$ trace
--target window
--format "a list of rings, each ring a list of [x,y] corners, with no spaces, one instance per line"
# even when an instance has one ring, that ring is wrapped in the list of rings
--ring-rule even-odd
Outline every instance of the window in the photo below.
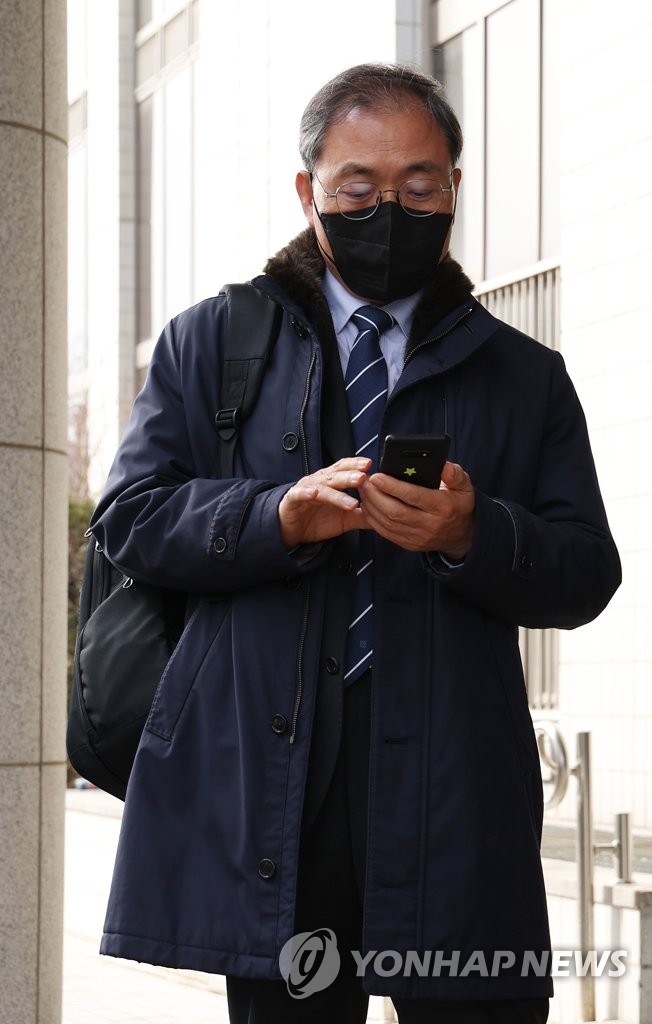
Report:
[[[148,24],[152,19],[152,0],[137,0],[137,19],[136,28],[139,30]]]
[[[473,13],[473,5],[460,5],[451,0],[436,0],[432,5],[433,74],[443,83],[461,121],[466,141],[461,161],[463,173],[452,250],[476,282],[508,274],[516,276],[521,269],[557,255],[559,243],[559,168],[558,117],[559,0],[512,0],[505,4],[479,4],[482,16]]]
[[[172,317],[191,304],[193,291],[193,212],[192,197],[193,135],[192,128],[193,66],[189,65],[175,76],[169,78],[153,93],[138,105],[137,265],[138,269],[137,325],[139,342],[147,341]]]
[[[486,70],[485,241],[485,278],[492,278],[521,267],[535,263],[539,257],[539,146],[540,124],[539,81],[539,32],[537,0],[513,0],[486,19]]]
[[[152,333],[151,318],[151,277],[152,273],[151,258],[152,167],[152,118],[153,98],[149,97],[138,105],[137,134],[137,340],[149,339]]]
[[[152,336],[157,334],[165,322],[191,304],[193,295],[193,257],[194,79],[197,48],[197,0],[141,0],[138,11],[138,29],[148,26],[136,39],[137,153],[137,338],[136,369],[144,369],[150,357]]]
[[[192,298],[192,238],[191,234],[192,214],[192,67],[167,81],[165,89],[164,138],[165,193],[164,197],[165,251],[163,320],[168,319],[190,305]]]
[[[483,175],[476,171],[483,166],[484,126],[484,113],[481,101],[483,93],[482,33],[478,25],[473,25],[433,50],[433,72],[436,78],[445,85],[447,96],[458,116],[464,133],[464,147],[460,163],[464,170],[457,200],[455,225],[452,242],[452,255],[460,261],[472,278],[479,280],[483,278],[483,233],[477,229],[483,218]]]
[[[88,222],[87,209],[87,144],[83,142],[70,148],[68,164],[68,210],[68,362],[69,373],[79,373],[87,368],[88,330],[88,296],[87,239]]]

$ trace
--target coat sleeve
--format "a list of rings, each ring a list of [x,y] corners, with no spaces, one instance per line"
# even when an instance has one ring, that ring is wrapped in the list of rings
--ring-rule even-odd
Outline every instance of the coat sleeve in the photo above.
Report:
[[[596,474],[584,414],[561,357],[557,353],[550,388],[547,422],[540,446],[533,500],[527,507],[507,497],[488,495],[476,490],[475,534],[472,548],[461,567],[451,568],[436,554],[426,556],[426,566],[444,585],[466,599],[510,623],[532,628],[573,628],[592,620],[602,611],[621,582],[620,559],[609,528]]]
[[[289,554],[282,543],[277,508],[289,485],[266,480],[201,478],[196,470],[187,424],[178,347],[173,320],[165,329],[156,346],[144,388],[137,398],[103,493],[91,521],[91,530],[110,560],[129,576],[153,584],[201,593],[223,593],[276,579],[295,576],[315,564],[315,546],[307,546]]]

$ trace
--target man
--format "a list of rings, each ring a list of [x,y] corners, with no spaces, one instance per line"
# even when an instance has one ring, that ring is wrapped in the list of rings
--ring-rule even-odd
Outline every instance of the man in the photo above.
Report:
[[[596,481],[584,419],[561,357],[496,320],[472,298],[470,282],[447,253],[460,182],[461,127],[436,82],[404,67],[363,65],[339,75],[319,92],[303,114],[297,188],[309,228],[271,261],[255,285],[283,306],[282,323],[254,412],[242,427],[235,480],[216,480],[215,410],[219,407],[219,350],[227,314],[223,297],[207,300],[173,320],[163,332],[92,527],[111,560],[131,575],[190,593],[189,622],[159,687],[130,780],[102,951],[111,955],[226,974],[233,1022],[364,1022],[368,993],[392,995],[401,1024],[544,1022],[551,988],[545,965],[549,939],[539,849],[542,819],[541,778],[518,650],[518,626],[573,628],[599,615],[620,582],[620,568]],[[450,434],[452,450],[438,491],[376,472],[378,436]],[[289,985],[279,976],[279,954],[296,932],[308,943],[291,956]],[[341,963],[336,978],[323,980],[336,941]]]

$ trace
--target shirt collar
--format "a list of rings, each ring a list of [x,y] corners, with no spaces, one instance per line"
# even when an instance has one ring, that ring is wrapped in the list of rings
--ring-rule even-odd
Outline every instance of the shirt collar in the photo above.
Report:
[[[339,280],[326,268],[322,286],[324,295],[329,306],[336,335],[339,335],[346,326],[354,313],[363,304],[363,300],[349,292]],[[392,314],[406,339],[408,339],[415,309],[422,294],[423,288],[417,292],[405,298],[395,300],[382,307]]]

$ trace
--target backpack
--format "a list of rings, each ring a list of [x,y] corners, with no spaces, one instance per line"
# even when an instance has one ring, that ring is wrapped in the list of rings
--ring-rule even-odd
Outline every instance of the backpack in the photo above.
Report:
[[[186,593],[131,580],[113,565],[88,530],[89,541],[82,580],[73,669],[72,689],[67,728],[66,743],[69,761],[83,779],[123,800],[138,745],[160,679],[184,627]],[[239,427],[255,406],[267,361],[278,336],[282,310],[274,301],[248,284],[225,285],[228,314],[224,346],[220,400],[222,407],[215,416],[215,426],[220,437],[219,458],[221,479],[232,477]]]

